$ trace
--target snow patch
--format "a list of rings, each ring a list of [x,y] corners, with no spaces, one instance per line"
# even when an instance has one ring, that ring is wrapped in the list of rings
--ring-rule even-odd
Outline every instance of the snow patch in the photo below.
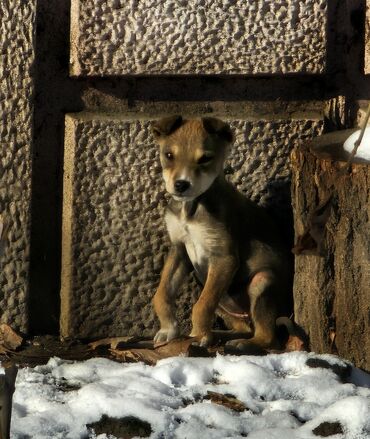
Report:
[[[364,159],[370,163],[370,127],[365,129],[363,138],[359,147],[356,153],[355,157]],[[343,146],[345,151],[351,153],[354,147],[355,142],[358,140],[361,130],[358,130],[349,136],[345,142]]]
[[[100,420],[103,414],[118,418],[133,416],[149,423],[152,429],[151,438],[209,439],[241,438],[247,436],[252,439],[267,438],[301,439],[318,438],[311,432],[323,422],[339,422],[344,433],[333,435],[332,439],[364,439],[370,437],[370,375],[353,367],[347,383],[342,383],[337,374],[329,368],[316,367],[312,368],[307,365],[307,359],[324,359],[329,365],[347,367],[348,363],[334,356],[294,352],[280,355],[273,354],[261,357],[251,356],[218,356],[214,358],[192,358],[178,357],[161,360],[153,367],[142,364],[120,364],[100,357],[81,362],[74,362],[51,358],[47,365],[19,370],[14,397],[11,439],[59,439],[97,438],[87,429],[86,425]],[[237,412],[224,406],[213,403],[206,397],[208,391],[232,395],[244,403],[248,410]],[[115,437],[102,434],[97,437],[103,439]]]

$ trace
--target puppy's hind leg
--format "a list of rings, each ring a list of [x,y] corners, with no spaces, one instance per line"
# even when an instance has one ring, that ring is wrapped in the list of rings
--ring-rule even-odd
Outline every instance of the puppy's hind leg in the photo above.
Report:
[[[248,339],[238,339],[228,342],[225,347],[225,352],[230,353],[236,353],[257,354],[264,353],[266,348],[273,348],[276,342],[276,330],[277,306],[276,302],[277,288],[276,276],[269,270],[265,270],[259,272],[254,275],[248,287],[247,291],[250,298],[250,305],[251,316],[254,328],[254,333],[252,338]]]

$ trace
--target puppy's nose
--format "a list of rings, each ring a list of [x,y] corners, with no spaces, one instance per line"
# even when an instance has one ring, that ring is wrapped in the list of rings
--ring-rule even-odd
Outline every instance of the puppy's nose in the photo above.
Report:
[[[175,189],[178,193],[182,193],[186,191],[190,186],[190,182],[189,182],[185,180],[177,180],[174,185]]]

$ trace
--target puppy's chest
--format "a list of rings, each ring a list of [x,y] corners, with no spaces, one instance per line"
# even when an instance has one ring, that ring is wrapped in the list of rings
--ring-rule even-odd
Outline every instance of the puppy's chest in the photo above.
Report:
[[[217,240],[216,235],[209,226],[203,223],[195,220],[190,221],[181,213],[177,215],[168,211],[165,217],[167,228],[170,238],[173,243],[180,242],[184,243],[189,257],[194,266],[201,266],[207,261]]]

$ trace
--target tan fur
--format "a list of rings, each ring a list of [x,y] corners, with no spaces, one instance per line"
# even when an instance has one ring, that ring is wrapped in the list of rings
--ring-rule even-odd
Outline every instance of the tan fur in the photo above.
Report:
[[[178,335],[174,310],[175,296],[190,270],[194,270],[203,287],[199,298],[192,311],[192,336],[198,337],[201,345],[209,345],[212,341],[212,325],[216,313],[222,317],[230,328],[251,338],[233,340],[228,343],[228,348],[251,352],[273,346],[275,342],[275,322],[279,312],[279,304],[285,304],[284,295],[288,290],[289,267],[288,259],[279,240],[279,234],[263,210],[244,197],[223,178],[223,164],[233,137],[228,125],[217,119],[211,118],[183,120],[179,115],[156,122],[152,130],[160,147],[161,162],[166,189],[173,197],[166,211],[165,219],[170,238],[173,244],[161,276],[160,284],[153,300],[155,310],[162,327],[155,337],[156,342],[168,341]],[[219,303],[226,303],[236,296],[245,298],[251,317],[251,322],[244,322],[227,314]]]

